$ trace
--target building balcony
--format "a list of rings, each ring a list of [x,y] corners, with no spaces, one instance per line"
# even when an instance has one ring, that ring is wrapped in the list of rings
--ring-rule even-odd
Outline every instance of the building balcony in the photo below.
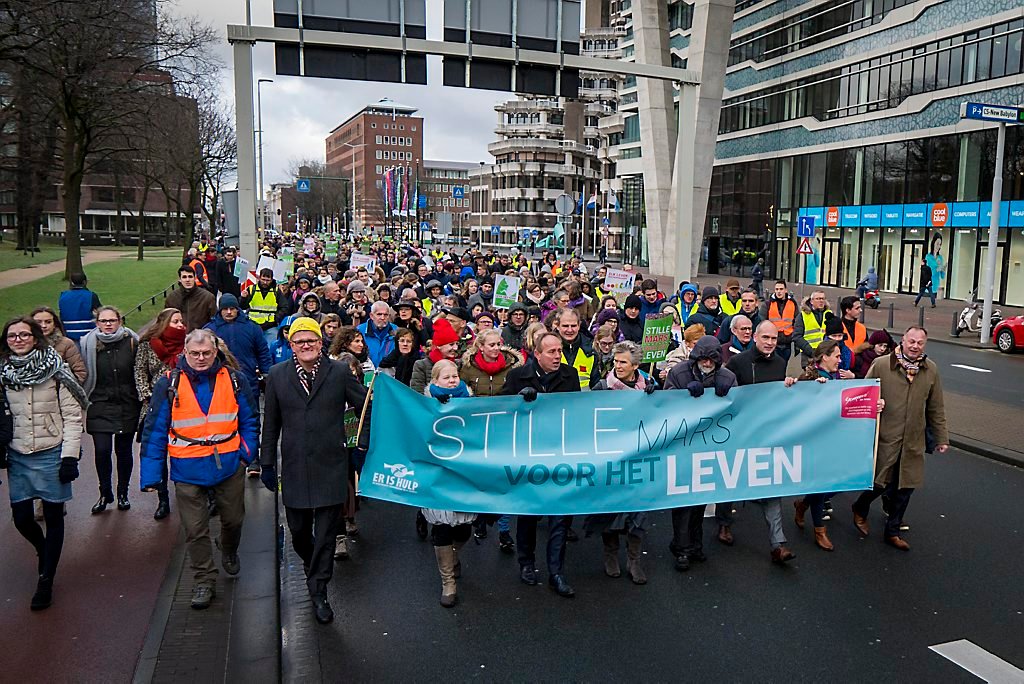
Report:
[[[618,92],[616,88],[579,87],[579,98],[586,100],[594,100],[615,101],[618,96]]]
[[[516,113],[535,112],[545,110],[560,110],[562,107],[558,99],[534,99],[512,100],[497,104],[494,108],[496,112]]]
[[[598,27],[585,28],[581,33],[581,39],[619,38],[626,35],[627,31],[624,27],[616,26]]]
[[[497,156],[509,153],[525,151],[536,152],[553,151],[557,152],[563,149],[562,144],[566,141],[536,138],[511,138],[509,139],[495,142],[488,145],[488,152],[493,156]]]
[[[536,123],[512,124],[498,124],[494,131],[497,135],[521,137],[535,136],[556,137],[561,137],[564,133],[564,126],[561,125],[540,122]]]
[[[598,128],[602,136],[624,131],[624,122],[625,116],[621,113],[615,113],[601,118],[598,122]]]
[[[591,115],[602,116],[613,114],[615,111],[612,106],[603,102],[592,101],[585,104],[584,110],[585,114]]]
[[[582,53],[584,57],[611,59],[621,59],[623,55],[623,49],[619,47],[613,48],[595,48],[583,49]]]

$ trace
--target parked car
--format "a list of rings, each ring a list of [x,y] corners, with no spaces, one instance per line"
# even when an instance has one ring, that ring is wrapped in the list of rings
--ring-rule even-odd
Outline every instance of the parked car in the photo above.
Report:
[[[1017,350],[1024,349],[1024,316],[1015,316],[1003,320],[994,327],[992,334],[992,342],[997,346],[999,350],[1005,353],[1011,353]]]

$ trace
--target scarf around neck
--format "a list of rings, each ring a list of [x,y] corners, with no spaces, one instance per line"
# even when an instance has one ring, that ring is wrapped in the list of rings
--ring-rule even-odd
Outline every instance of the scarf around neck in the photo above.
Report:
[[[454,398],[467,398],[471,396],[468,387],[464,381],[460,381],[456,387],[452,388],[443,388],[431,383],[428,386],[429,395],[435,399],[441,396],[448,396]]]
[[[642,391],[646,389],[647,383],[643,374],[638,369],[636,372],[636,380],[634,384],[630,385],[619,379],[612,370],[606,377],[606,382],[610,390],[638,390]]]
[[[0,368],[0,380],[5,388],[16,391],[41,384],[52,378],[67,387],[81,407],[85,409],[89,404],[86,392],[68,366],[53,347],[47,347],[43,349],[35,349],[23,356],[12,355],[4,359]]]
[[[94,329],[81,339],[81,353],[87,369],[87,375],[84,385],[85,395],[90,397],[96,386],[97,380],[97,356],[98,342],[107,345],[114,344],[128,337],[137,342],[139,336],[132,330],[123,324],[116,332],[108,334],[100,332],[98,328]]]
[[[172,369],[176,367],[178,357],[182,353],[187,330],[183,328],[175,328],[167,327],[161,335],[150,338],[149,343],[154,352],[160,361]]]
[[[912,384],[926,357],[923,356],[916,361],[911,361],[904,356],[901,344],[895,347],[893,353],[898,363],[904,370],[907,376],[908,382]]]
[[[482,371],[492,377],[498,374],[506,368],[507,362],[504,353],[499,353],[498,358],[492,362],[487,362],[480,350],[473,356],[473,363]]]

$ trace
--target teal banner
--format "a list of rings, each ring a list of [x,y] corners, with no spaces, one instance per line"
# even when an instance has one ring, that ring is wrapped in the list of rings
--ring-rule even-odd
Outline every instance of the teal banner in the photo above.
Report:
[[[416,393],[390,377],[380,375],[374,385],[370,448],[360,479],[361,495],[418,507],[481,513],[545,515],[567,515],[655,510],[708,503],[866,489],[872,487],[878,383],[874,380],[801,382],[787,389],[782,382],[735,388],[723,399],[710,390],[697,399],[685,391],[609,391],[539,396],[533,403],[514,397],[453,399],[445,404]]]

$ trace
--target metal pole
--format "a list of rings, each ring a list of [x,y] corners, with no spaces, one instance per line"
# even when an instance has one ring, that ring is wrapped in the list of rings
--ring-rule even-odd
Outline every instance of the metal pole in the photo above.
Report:
[[[257,84],[257,126],[259,139],[258,144],[259,163],[258,164],[258,186],[259,208],[258,214],[259,218],[259,224],[257,228],[259,234],[266,229],[265,202],[264,190],[265,180],[263,165],[263,156],[262,137],[263,133],[261,107],[261,84],[265,82],[273,83],[272,79],[258,79]]]
[[[998,237],[1003,176],[1004,155],[1006,135],[1006,123],[1000,123],[998,129],[995,169],[992,188],[992,204],[985,269],[984,288],[984,303],[982,316],[980,342],[985,345],[990,342],[991,332],[991,319],[993,308]]]
[[[232,44],[236,119],[237,161],[237,178],[239,213],[239,249],[242,256],[254,263],[257,255],[256,222],[255,206],[257,199],[255,191],[256,179],[255,140],[253,109],[253,96],[252,59],[253,43],[246,41],[237,41]]]

